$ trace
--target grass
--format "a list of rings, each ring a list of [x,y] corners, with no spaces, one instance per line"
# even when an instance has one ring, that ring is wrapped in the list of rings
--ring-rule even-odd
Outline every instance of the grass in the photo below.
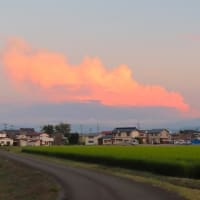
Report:
[[[58,195],[59,189],[58,185],[52,179],[38,171],[23,165],[17,162],[7,159],[3,157],[0,157],[0,199],[4,200],[42,200],[46,199],[50,200],[54,200],[56,199]]]
[[[163,175],[180,177],[195,178],[197,179],[200,178],[200,146],[140,146],[136,147],[130,146],[55,146],[53,147],[28,147],[22,148],[22,152],[31,153],[51,156],[53,157],[57,157],[74,160],[101,164],[109,166],[119,167],[129,169],[141,170]]]

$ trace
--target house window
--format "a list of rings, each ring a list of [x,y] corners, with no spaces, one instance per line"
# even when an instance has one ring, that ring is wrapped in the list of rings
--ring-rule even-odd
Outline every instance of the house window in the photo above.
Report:
[[[128,138],[130,135],[129,131],[127,134]]]

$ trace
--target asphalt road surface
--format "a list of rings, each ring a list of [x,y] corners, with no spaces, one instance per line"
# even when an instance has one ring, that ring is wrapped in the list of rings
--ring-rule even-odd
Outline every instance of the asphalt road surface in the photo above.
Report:
[[[179,196],[174,193],[169,192],[152,185],[138,182],[124,178],[119,177],[102,173],[95,170],[84,169],[76,167],[68,166],[44,160],[40,160],[39,158],[32,157],[29,155],[21,155],[9,152],[4,151],[0,151],[0,155],[16,161],[45,172],[51,175],[58,181],[62,188],[62,190],[59,196],[59,199],[66,200],[183,200],[183,198]]]

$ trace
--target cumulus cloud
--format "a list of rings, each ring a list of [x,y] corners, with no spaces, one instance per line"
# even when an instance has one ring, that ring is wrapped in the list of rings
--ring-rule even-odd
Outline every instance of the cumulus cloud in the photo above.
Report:
[[[104,105],[111,106],[143,106],[157,106],[175,108],[182,111],[189,111],[189,105],[185,103],[183,97],[178,92],[170,91],[159,85],[145,85],[140,83],[135,80],[131,69],[126,65],[121,65],[111,69],[103,65],[100,59],[87,57],[78,65],[71,65],[63,54],[43,49],[34,49],[25,41],[18,39],[12,39],[7,44],[1,55],[3,66],[9,78],[15,85],[18,90],[26,95],[32,95],[32,100],[44,100],[50,102],[81,102],[96,101]]]

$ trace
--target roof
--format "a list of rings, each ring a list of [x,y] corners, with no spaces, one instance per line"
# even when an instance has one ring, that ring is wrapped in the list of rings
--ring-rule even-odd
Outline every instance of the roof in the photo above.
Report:
[[[101,134],[106,135],[111,135],[112,133],[112,131],[102,131]]]
[[[135,127],[117,127],[119,128],[115,128],[113,131],[114,133],[119,132],[130,132],[135,130],[139,130]]]
[[[103,139],[111,139],[112,137],[112,135],[106,135],[101,138]]]
[[[190,133],[188,134],[195,133],[200,133],[200,131],[196,130],[180,130],[180,133],[183,134],[187,134]]]
[[[7,133],[19,133],[19,130],[15,129],[5,129],[7,130],[2,130],[5,131]]]
[[[35,128],[20,128],[20,131],[26,132],[30,132],[28,133],[32,132],[31,133],[36,131],[33,129]]]
[[[155,129],[147,130],[147,134],[153,134],[151,133],[155,134],[158,134],[164,130],[168,131],[169,130],[162,128],[164,129]]]
[[[7,135],[9,138],[15,138],[18,133],[19,135],[20,131],[18,130],[12,130],[8,129],[10,130],[4,130],[4,131]]]
[[[32,133],[27,133],[26,136],[40,136],[40,133],[34,132]]]

